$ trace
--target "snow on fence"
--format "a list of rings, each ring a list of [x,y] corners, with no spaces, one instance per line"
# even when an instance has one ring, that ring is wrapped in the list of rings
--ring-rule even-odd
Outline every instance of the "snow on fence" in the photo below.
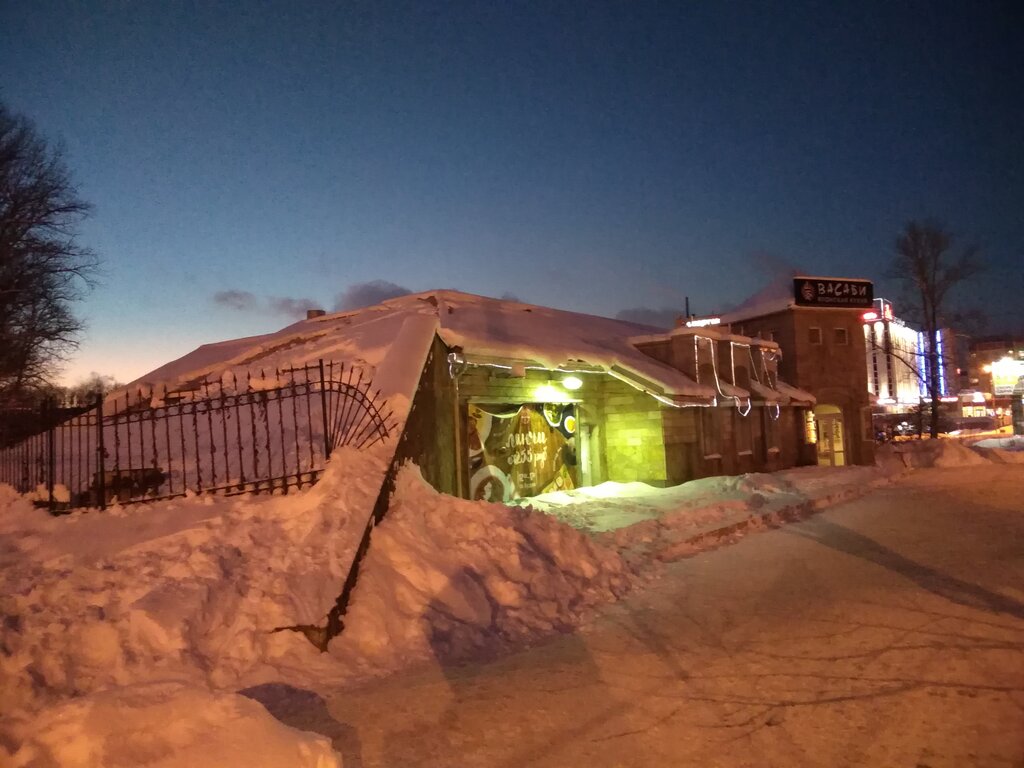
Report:
[[[228,371],[219,379],[200,378],[174,390],[142,387],[105,401],[98,397],[93,408],[61,422],[52,407],[44,405],[38,414],[39,433],[12,445],[0,447],[0,480],[22,493],[33,493],[53,511],[83,507],[104,507],[116,500],[121,503],[157,500],[193,493],[239,494],[283,491],[315,484],[333,450],[346,444],[362,449],[386,438],[393,427],[391,413],[360,368],[323,360],[315,364],[272,371]]]

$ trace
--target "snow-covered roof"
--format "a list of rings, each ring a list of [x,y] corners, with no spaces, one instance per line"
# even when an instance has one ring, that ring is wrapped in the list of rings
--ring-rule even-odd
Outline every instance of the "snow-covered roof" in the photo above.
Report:
[[[797,276],[795,272],[784,274],[776,279],[729,311],[720,315],[721,324],[728,324],[787,310],[795,305],[793,293],[793,279]]]
[[[690,336],[721,341],[727,341],[746,346],[760,346],[779,350],[778,344],[772,341],[756,338],[734,333],[726,326],[711,326],[693,327],[679,326],[658,336],[647,336],[631,339],[635,343],[647,342],[679,336]]]
[[[341,360],[375,370],[374,383],[386,395],[412,395],[435,332],[449,347],[460,347],[467,357],[515,360],[553,369],[585,366],[614,373],[640,387],[674,400],[710,402],[716,394],[712,388],[697,383],[680,371],[645,355],[630,342],[631,337],[657,333],[657,329],[629,322],[447,290],[437,290],[395,298],[370,307],[302,320],[274,333],[206,345],[142,377],[137,383],[164,384],[173,387],[234,368],[258,369],[302,365],[322,359]]]
[[[790,402],[796,403],[800,405],[812,406],[816,404],[816,398],[813,394],[779,380],[776,383],[777,391]]]
[[[679,370],[654,359],[637,349],[631,338],[655,330],[635,323],[527,304],[494,299],[451,291],[429,294],[438,300],[439,335],[447,345],[460,347],[469,355],[529,361],[550,369],[591,366],[612,372],[653,389],[656,393],[672,398],[708,400],[714,396],[713,389],[698,384]],[[425,300],[421,296],[391,300],[396,303],[406,300]]]
[[[769,403],[782,403],[787,400],[781,393],[752,379],[749,384],[751,395],[757,400]]]
[[[793,294],[793,280],[819,280],[824,278],[818,277],[808,277],[793,271],[784,273],[759,291],[752,295],[735,307],[719,316],[721,324],[726,325],[781,312],[798,307]],[[829,277],[824,279],[835,281],[860,281],[864,278],[851,278]]]
[[[266,370],[315,363],[318,359],[342,361],[372,371],[374,384],[399,412],[411,399],[435,334],[449,347],[459,347],[468,361],[513,361],[553,370],[574,369],[604,370],[638,388],[675,403],[712,404],[716,399],[717,389],[708,382],[698,383],[681,371],[638,350],[638,343],[684,334],[777,348],[774,343],[729,333],[726,329],[682,328],[667,332],[630,322],[448,290],[435,290],[391,299],[369,307],[302,320],[273,333],[205,345],[133,382],[175,388],[206,377],[221,376],[226,370]],[[748,398],[748,391],[720,381],[723,395]]]

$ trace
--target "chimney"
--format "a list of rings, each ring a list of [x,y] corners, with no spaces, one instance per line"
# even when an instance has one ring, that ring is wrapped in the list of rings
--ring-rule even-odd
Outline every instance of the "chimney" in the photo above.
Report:
[[[321,309],[308,309],[306,313],[306,319],[311,320],[325,315],[326,314],[325,310]]]

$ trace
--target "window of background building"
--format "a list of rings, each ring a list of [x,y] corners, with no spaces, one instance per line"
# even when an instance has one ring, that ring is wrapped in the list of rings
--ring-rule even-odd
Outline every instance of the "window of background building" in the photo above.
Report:
[[[822,344],[822,333],[821,328],[811,327],[809,330],[809,340],[810,344],[814,345],[818,345]]]
[[[834,340],[836,345],[848,345],[848,332],[846,328],[834,328]]]

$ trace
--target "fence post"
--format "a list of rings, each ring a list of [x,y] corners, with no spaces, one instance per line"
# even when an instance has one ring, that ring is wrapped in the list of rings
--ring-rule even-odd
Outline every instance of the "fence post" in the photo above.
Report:
[[[318,362],[319,366],[320,384],[322,411],[322,419],[325,454],[325,460],[329,460],[331,455],[331,449],[330,438],[328,432],[328,420],[327,407],[328,403],[324,367],[324,362],[321,357]]]
[[[55,399],[47,397],[42,404],[42,416],[47,427],[46,437],[47,465],[47,473],[46,477],[48,497],[48,509],[51,515],[55,512],[55,499],[54,495],[56,451],[55,440],[56,421],[55,417],[56,403]]]
[[[95,393],[97,438],[96,442],[97,448],[97,490],[99,506],[100,510],[105,510],[105,456],[103,414],[103,394],[102,391]]]

